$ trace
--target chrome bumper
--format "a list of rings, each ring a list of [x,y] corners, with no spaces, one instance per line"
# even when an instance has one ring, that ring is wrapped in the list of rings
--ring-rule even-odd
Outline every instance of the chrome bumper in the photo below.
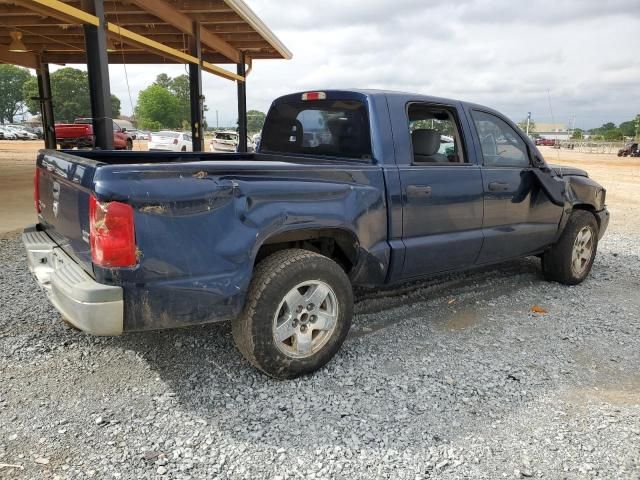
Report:
[[[22,240],[27,252],[29,269],[52,303],[67,321],[79,329],[95,335],[120,335],[123,331],[123,314],[124,306],[122,288],[98,283],[90,276],[45,233],[33,226],[25,229],[22,235]]]

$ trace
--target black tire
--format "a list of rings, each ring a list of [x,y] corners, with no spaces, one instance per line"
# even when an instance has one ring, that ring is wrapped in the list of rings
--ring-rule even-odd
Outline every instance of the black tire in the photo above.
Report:
[[[181,149],[182,152],[186,152],[187,150],[186,146],[183,146]]]
[[[126,150],[132,150],[133,148],[133,144],[132,140],[127,140],[126,143]]]
[[[569,285],[575,285],[581,283],[588,275],[591,270],[597,252],[598,240],[598,224],[594,215],[587,211],[581,210],[575,210],[570,216],[558,242],[542,256],[542,268],[545,279]],[[574,249],[580,250],[578,235],[585,231],[587,228],[590,233],[590,242],[582,246],[582,254],[588,253],[586,259],[574,258]]]
[[[266,258],[257,265],[250,286],[245,307],[241,315],[232,322],[233,335],[237,348],[250,363],[268,375],[280,379],[294,378],[317,370],[330,361],[340,348],[350,329],[353,312],[353,291],[348,277],[339,265],[331,259],[313,252],[299,249],[290,249],[277,252]],[[336,320],[332,331],[326,333],[315,330],[325,336],[318,345],[318,351],[312,351],[301,359],[283,352],[284,342],[279,342],[274,338],[276,315],[283,306],[285,299],[301,283],[318,281],[329,287],[337,305]],[[314,329],[307,323],[305,329],[309,328],[309,335],[313,336]],[[293,313],[294,317],[300,315],[301,322],[304,313]],[[315,306],[319,309],[327,303]],[[294,343],[293,336],[287,340]],[[317,341],[317,334],[313,341]]]

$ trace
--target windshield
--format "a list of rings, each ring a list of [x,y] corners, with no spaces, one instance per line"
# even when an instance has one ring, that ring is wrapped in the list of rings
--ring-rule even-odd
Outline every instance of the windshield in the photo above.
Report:
[[[341,100],[322,100],[320,101],[305,101],[276,104],[270,111],[266,120],[261,142],[261,152],[306,154],[364,159],[371,159],[371,151],[370,132],[366,106],[361,101]]]

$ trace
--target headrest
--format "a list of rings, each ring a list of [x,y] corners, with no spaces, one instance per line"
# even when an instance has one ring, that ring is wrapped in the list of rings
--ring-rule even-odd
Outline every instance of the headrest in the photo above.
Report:
[[[440,145],[440,133],[432,129],[417,129],[412,132],[412,138],[414,155],[431,156],[438,152]]]

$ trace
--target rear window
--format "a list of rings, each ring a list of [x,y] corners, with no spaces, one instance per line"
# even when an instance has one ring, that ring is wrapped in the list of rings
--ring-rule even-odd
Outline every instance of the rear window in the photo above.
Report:
[[[305,154],[362,159],[371,159],[371,147],[369,123],[365,104],[359,101],[341,100],[322,100],[318,101],[281,103],[271,108],[265,123],[260,150],[269,153],[282,153]]]
[[[224,133],[216,132],[218,133],[214,133],[215,138],[221,140],[228,140],[235,141],[237,138],[237,134],[231,133]]]
[[[171,138],[178,138],[180,135],[181,134],[177,132],[165,131],[160,131],[153,135]]]

